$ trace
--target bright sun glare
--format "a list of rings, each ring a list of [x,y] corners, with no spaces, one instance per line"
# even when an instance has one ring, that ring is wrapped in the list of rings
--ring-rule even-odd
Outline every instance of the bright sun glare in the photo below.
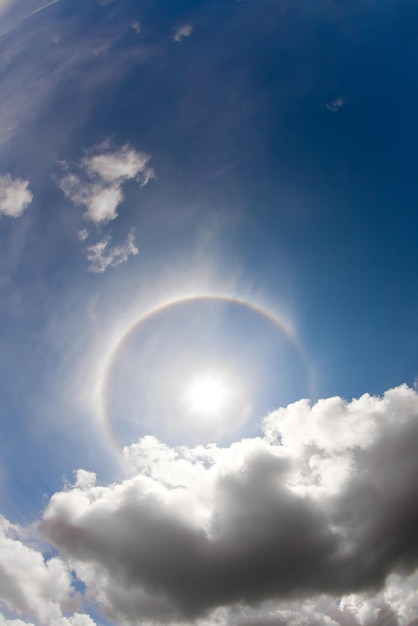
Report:
[[[227,398],[227,390],[225,384],[218,378],[212,375],[207,375],[194,378],[186,388],[185,397],[186,402],[190,410],[202,414],[216,414],[225,406]]]

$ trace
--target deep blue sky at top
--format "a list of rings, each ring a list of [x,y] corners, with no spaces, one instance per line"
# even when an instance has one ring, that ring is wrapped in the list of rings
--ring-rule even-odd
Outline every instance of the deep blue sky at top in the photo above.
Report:
[[[65,366],[67,330],[58,342],[60,319],[88,320],[82,330],[88,336],[89,310],[112,299],[112,293],[145,290],[149,279],[164,273],[174,261],[194,265],[197,256],[218,264],[226,276],[236,273],[280,303],[289,303],[296,313],[298,333],[316,372],[316,392],[319,397],[337,394],[349,398],[366,392],[379,393],[404,381],[411,385],[418,374],[417,295],[418,230],[417,129],[418,4],[410,1],[295,1],[261,0],[189,2],[118,1],[103,5],[91,0],[63,0],[36,15],[0,40],[2,52],[19,40],[17,69],[4,70],[3,80],[12,80],[7,72],[22,72],[21,99],[28,103],[18,123],[19,130],[1,149],[1,169],[29,179],[36,199],[19,224],[1,219],[0,258],[3,292],[0,314],[4,335],[1,370],[4,413],[13,416],[13,425],[4,428],[2,454],[17,450],[15,427],[27,429],[28,439],[19,443],[18,455],[34,458],[27,467],[36,466],[46,447],[32,447],[32,440],[42,441],[36,415],[48,394],[50,379]],[[134,184],[126,186],[126,201],[114,226],[114,239],[125,236],[133,222],[141,254],[102,276],[88,274],[73,231],[83,224],[54,182],[61,161],[77,161],[84,150],[110,136],[119,145],[128,142],[151,155],[157,179],[137,193]],[[112,41],[109,49],[77,62],[75,51],[94,41]],[[175,44],[172,39],[173,29],[186,22],[193,24],[193,35]],[[143,32],[126,31],[126,25],[138,18]],[[40,35],[58,33],[62,48]],[[58,467],[57,480],[70,466],[51,460]],[[26,71],[34,73],[25,92]],[[342,98],[342,107],[332,111],[336,98]],[[55,399],[50,411],[63,409]]]
[[[233,213],[232,223],[220,232],[227,255],[249,267],[251,274],[279,292],[284,287],[295,289],[299,307],[306,308],[306,339],[326,353],[331,342],[332,370],[351,365],[361,377],[352,388],[334,390],[353,395],[370,388],[357,368],[371,357],[367,368],[388,370],[382,383],[380,371],[373,379],[375,392],[402,380],[411,380],[413,361],[405,362],[414,341],[417,205],[415,140],[417,92],[414,79],[417,57],[418,11],[414,3],[295,3],[287,5],[278,2],[218,3],[145,3],[141,4],[141,21],[146,25],[142,37],[151,49],[149,61],[102,87],[84,122],[78,125],[72,137],[74,159],[82,148],[109,134],[137,143],[151,152],[159,183],[145,192],[152,214],[159,213],[168,228],[160,232],[161,243],[188,245],[193,233],[220,213]],[[59,10],[89,28],[117,29],[117,23],[138,12],[131,2],[101,7],[91,3],[80,11],[79,3],[63,3]],[[62,125],[63,109],[71,120],[84,103],[85,93],[70,83],[45,112],[47,118],[55,110]],[[194,23],[195,35],[174,49],[170,36],[174,24],[187,19]],[[337,114],[323,107],[339,95],[348,102]],[[152,241],[145,252],[159,255],[158,242]],[[68,136],[64,147],[55,156],[68,158]],[[185,221],[177,218],[183,207],[190,212]]]

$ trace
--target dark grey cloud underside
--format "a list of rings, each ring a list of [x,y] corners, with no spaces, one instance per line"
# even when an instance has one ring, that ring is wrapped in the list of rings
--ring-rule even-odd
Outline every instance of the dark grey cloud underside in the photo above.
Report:
[[[117,582],[117,587],[108,590],[112,602],[122,614],[130,615],[138,609],[143,616],[188,619],[195,618],[216,607],[241,603],[252,605],[273,598],[293,598],[327,594],[339,595],[351,592],[379,590],[392,572],[410,573],[418,566],[418,460],[416,452],[418,444],[418,422],[415,415],[407,424],[387,428],[371,446],[354,452],[357,471],[338,494],[316,503],[312,498],[297,495],[286,486],[286,478],[292,463],[267,452],[254,455],[241,472],[228,474],[217,481],[210,538],[201,530],[195,530],[174,516],[153,496],[132,488],[113,511],[103,516],[95,512],[74,526],[64,517],[54,517],[44,522],[43,532],[65,554],[77,560],[98,562]],[[120,588],[138,588],[138,607],[128,606],[128,599],[120,597]],[[322,453],[313,447],[311,453]],[[144,603],[143,590],[148,598]]]

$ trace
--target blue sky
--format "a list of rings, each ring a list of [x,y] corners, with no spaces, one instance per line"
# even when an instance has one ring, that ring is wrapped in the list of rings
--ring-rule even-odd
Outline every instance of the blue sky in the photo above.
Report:
[[[161,624],[400,626],[417,623],[416,446],[418,439],[417,233],[416,134],[418,38],[418,4],[405,0],[225,0],[197,1],[113,0],[0,0],[0,318],[3,330],[0,351],[0,626],[89,626]]]

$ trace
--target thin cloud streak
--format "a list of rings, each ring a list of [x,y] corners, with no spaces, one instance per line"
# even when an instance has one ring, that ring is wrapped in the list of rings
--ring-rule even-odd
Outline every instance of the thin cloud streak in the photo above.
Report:
[[[0,38],[1,38],[10,33],[27,20],[36,14],[55,4],[61,0],[52,0],[44,5],[35,9],[25,16],[16,22],[10,27],[4,31],[0,33]]]

